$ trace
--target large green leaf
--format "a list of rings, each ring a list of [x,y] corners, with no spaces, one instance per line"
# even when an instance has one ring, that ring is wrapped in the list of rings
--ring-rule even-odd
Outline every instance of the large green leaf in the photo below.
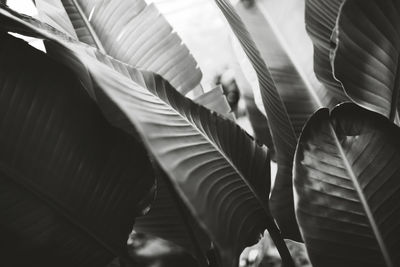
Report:
[[[341,84],[334,78],[330,58],[331,48],[331,39],[332,33],[335,27],[340,5],[345,0],[306,0],[305,17],[307,31],[313,42],[314,46],[314,70],[317,77],[325,86],[330,92],[336,100],[333,104],[344,101],[348,98],[344,94]]]
[[[277,177],[271,198],[271,206],[274,215],[284,236],[296,240],[300,240],[300,234],[297,225],[294,213],[293,201],[292,178],[292,164],[296,143],[296,136],[292,126],[285,107],[280,96],[267,66],[261,56],[259,51],[241,19],[228,0],[216,0],[217,4],[226,18],[238,39],[256,72],[260,86],[259,86],[263,103],[268,120],[275,148],[276,158],[278,165]]]
[[[399,246],[400,242],[400,210],[399,206],[400,194],[400,145],[399,141],[400,129],[383,116],[363,109],[357,105],[348,103],[335,108],[331,113],[326,109],[319,110],[307,124],[299,141],[295,157],[294,182],[297,202],[296,213],[313,266],[399,266],[400,262]]]
[[[133,66],[160,74],[172,84],[175,88],[183,93],[187,93],[199,84],[202,76],[196,62],[180,38],[153,4],[147,5],[144,0],[115,0],[109,1],[87,0],[36,0],[39,12],[46,22],[62,31],[69,33],[72,37],[77,36],[80,41],[97,47],[101,51],[115,58]]]
[[[336,44],[336,48],[333,52],[333,57],[334,75],[341,82],[346,93],[353,101],[371,110],[378,112],[387,117],[394,119],[396,115],[400,83],[399,85],[400,74],[399,70],[400,46],[400,1],[392,0],[380,0],[366,1],[348,0],[343,3],[340,14],[334,40]]]
[[[141,144],[125,133],[111,126],[71,72],[24,42],[1,32],[0,38],[0,230],[1,264],[5,266],[104,266],[115,256],[127,258],[126,242],[134,223],[134,219],[141,211],[142,202],[153,183],[152,167]]]
[[[86,67],[92,80],[94,94],[101,108],[112,117],[107,105],[111,102],[118,106],[135,126],[146,145],[171,179],[173,185],[186,205],[218,247],[224,266],[236,266],[240,253],[244,247],[255,242],[265,228],[269,230],[284,259],[290,263],[291,259],[271,216],[268,209],[269,177],[269,159],[265,150],[254,142],[240,127],[203,107],[196,104],[176,91],[172,86],[158,75],[147,72],[142,72],[98,52],[93,48],[66,38],[60,33],[33,19],[2,8],[0,12],[0,27],[5,30],[17,32],[43,38],[52,43],[52,50],[59,50],[59,55],[69,56],[74,67],[80,62]]]

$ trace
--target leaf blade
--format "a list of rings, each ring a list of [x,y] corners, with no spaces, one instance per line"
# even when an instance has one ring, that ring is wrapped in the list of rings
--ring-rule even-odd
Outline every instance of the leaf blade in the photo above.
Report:
[[[383,214],[397,214],[398,212],[393,200],[400,194],[390,187],[397,188],[396,175],[398,168],[395,163],[399,155],[399,147],[395,137],[399,129],[381,116],[362,109],[354,104],[343,104],[331,112],[330,116],[327,110],[318,111],[309,122],[303,133],[298,146],[295,162],[295,187],[298,200],[296,207],[297,218],[303,230],[303,234],[312,262],[317,266],[333,266],[339,264],[347,264],[369,266],[395,266],[398,262],[399,258],[395,252],[398,238],[393,236],[399,225],[395,218]],[[335,255],[331,255],[330,250],[335,250]],[[388,193],[393,201],[389,202]]]

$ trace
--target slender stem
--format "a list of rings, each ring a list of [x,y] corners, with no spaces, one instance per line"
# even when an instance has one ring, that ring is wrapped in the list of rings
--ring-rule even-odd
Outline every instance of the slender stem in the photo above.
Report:
[[[285,267],[295,267],[293,260],[289,251],[281,235],[281,233],[275,222],[272,217],[271,217],[268,222],[269,227],[268,228],[269,233],[281,257],[282,261],[282,266]]]

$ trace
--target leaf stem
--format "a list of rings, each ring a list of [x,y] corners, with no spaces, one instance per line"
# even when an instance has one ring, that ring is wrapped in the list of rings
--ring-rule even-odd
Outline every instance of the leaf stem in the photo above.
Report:
[[[271,217],[268,222],[268,227],[267,229],[281,257],[282,261],[282,266],[285,267],[295,267],[293,260],[289,251],[283,239],[280,231],[275,222],[273,218]]]

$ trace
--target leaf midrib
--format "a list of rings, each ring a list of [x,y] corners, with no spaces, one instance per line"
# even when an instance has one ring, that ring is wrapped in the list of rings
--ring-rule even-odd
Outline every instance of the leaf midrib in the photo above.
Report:
[[[94,42],[97,47],[103,54],[107,54],[107,53],[103,45],[92,26],[82,9],[77,1],[78,0],[70,0],[73,4],[77,10],[91,36]],[[75,27],[74,30],[76,31]]]
[[[373,232],[385,262],[388,267],[394,267],[394,265],[382,236],[370,207],[364,195],[363,190],[356,176],[346,155],[335,131],[333,125],[329,122],[329,130],[330,130],[342,159],[345,168],[354,186],[360,201],[364,210]]]

